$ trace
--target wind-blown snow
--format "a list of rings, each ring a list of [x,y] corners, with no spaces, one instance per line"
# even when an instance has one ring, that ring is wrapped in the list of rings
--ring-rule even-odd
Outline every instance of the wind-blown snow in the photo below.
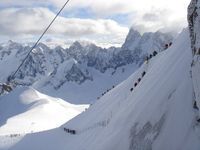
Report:
[[[70,104],[61,99],[57,98],[50,97],[40,93],[32,88],[17,88],[12,92],[8,95],[6,95],[0,98],[0,136],[7,136],[15,134],[20,134],[25,135],[23,134],[38,132],[51,129],[58,127],[83,111],[88,106],[78,106]]]
[[[163,52],[151,59],[148,64],[143,64],[140,69],[136,71],[133,75],[105,95],[87,110],[87,111],[76,117],[59,128],[44,132],[27,135],[9,146],[3,148],[0,144],[0,149],[21,150],[30,149],[67,150],[65,149],[76,150],[109,150],[113,149],[118,150],[172,150],[199,150],[200,144],[200,135],[196,131],[199,127],[195,117],[195,111],[193,108],[193,89],[190,71],[191,67],[192,55],[190,49],[190,42],[188,30],[185,30],[168,50]],[[134,88],[133,93],[129,90],[141,75],[146,70],[146,74],[142,79],[138,86]],[[77,134],[73,135],[64,131],[63,128],[76,130]]]

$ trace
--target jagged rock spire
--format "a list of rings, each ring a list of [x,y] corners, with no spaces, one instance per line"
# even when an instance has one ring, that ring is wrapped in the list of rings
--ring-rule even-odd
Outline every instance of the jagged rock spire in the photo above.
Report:
[[[188,7],[188,19],[190,34],[191,39],[191,43],[193,55],[198,54],[196,55],[200,55],[200,0],[191,0],[191,2],[189,6]]]

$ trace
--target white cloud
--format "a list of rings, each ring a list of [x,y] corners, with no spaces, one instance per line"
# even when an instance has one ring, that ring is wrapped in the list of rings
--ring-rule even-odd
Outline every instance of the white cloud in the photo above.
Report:
[[[128,31],[128,28],[120,26],[117,22],[109,19],[89,19],[69,18],[59,17],[49,30],[48,34],[53,36],[55,35],[59,35],[66,39],[80,39],[84,38],[93,39],[101,39],[105,40],[109,43],[122,43]],[[55,14],[46,8],[24,8],[22,9],[13,8],[9,9],[5,9],[0,11],[0,31],[1,35],[8,36],[10,35],[11,37],[16,36],[20,36],[25,35],[30,36],[37,35],[41,34],[50,22],[55,15]]]
[[[171,0],[164,1],[162,0],[113,0],[89,0],[85,1],[81,0],[70,0],[69,6],[67,7],[75,8],[86,7],[90,8],[95,12],[99,14],[105,14],[110,15],[114,13],[118,13],[143,12],[144,14],[153,10],[151,9],[168,10],[173,12],[177,12],[173,15],[178,16],[183,15],[183,12],[185,15],[185,10],[190,1],[191,0],[175,0],[177,1]],[[59,7],[63,5],[66,1],[67,0],[16,0],[1,0],[1,2],[0,2],[2,6],[10,6],[14,5],[23,6],[27,6],[46,5],[54,5],[55,7]]]
[[[137,29],[141,32],[161,30],[167,32],[177,32],[183,29],[182,28],[187,26],[187,7],[190,1],[191,0],[166,0],[168,1],[160,0],[86,0],[70,0],[69,4],[65,10],[69,11],[66,13],[72,13],[81,8],[87,9],[93,12],[93,18],[107,18],[112,17],[118,15],[124,14],[128,16],[127,21],[127,26],[132,26]],[[97,19],[96,20],[90,19],[72,19],[60,18],[57,22],[53,27],[49,33],[56,33],[68,35],[73,36],[78,36],[85,35],[92,37],[91,35],[96,35],[96,37],[102,36],[102,39],[110,37],[105,37],[105,35],[111,35],[111,33],[118,39],[124,39],[125,29],[115,22],[111,20]],[[54,14],[48,10],[40,10],[37,8],[37,10],[32,9],[31,15],[24,14],[28,21],[23,20],[24,16],[18,13],[18,15],[13,15],[14,20],[18,23],[18,28],[13,31],[12,25],[7,24],[8,26],[1,27],[1,33],[7,34],[8,29],[15,33],[20,33],[24,32],[26,34],[39,33]],[[7,7],[19,6],[30,7],[49,7],[59,8],[63,5],[66,0],[7,0],[1,0],[0,5]],[[25,25],[22,31],[20,29],[21,24]],[[29,20],[30,15],[33,19],[33,21]],[[45,16],[36,16],[41,14]],[[14,21],[10,21],[10,23],[14,23]],[[37,22],[42,22],[38,25]],[[3,22],[0,20],[0,24]],[[5,20],[8,22],[10,20]]]

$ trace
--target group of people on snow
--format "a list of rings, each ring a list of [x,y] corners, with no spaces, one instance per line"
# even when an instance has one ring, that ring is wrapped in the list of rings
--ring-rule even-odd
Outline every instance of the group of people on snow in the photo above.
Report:
[[[108,90],[104,92],[100,95],[103,96],[112,89],[116,87],[113,85],[112,88],[108,89],[106,89]],[[97,97],[97,100],[101,98],[99,97]]]
[[[153,53],[147,56],[146,55],[145,61],[148,63],[149,60],[153,57],[157,55],[159,53],[157,51],[153,51]]]
[[[164,47],[165,50],[169,48],[170,46],[171,48],[172,42],[171,42],[167,44],[165,44],[165,49]]]
[[[149,60],[157,55],[159,53],[157,51],[153,51],[153,53],[147,56],[146,56],[145,60],[147,64]],[[141,76],[141,78],[138,78],[137,82],[134,83],[134,87],[136,87],[144,76],[145,76],[146,72],[144,71]],[[133,88],[131,88],[131,91],[133,91]]]
[[[64,131],[71,134],[76,134],[76,130],[72,130],[70,129],[64,128]]]
[[[153,51],[153,53],[147,56],[146,56],[145,60],[147,64],[149,60],[157,55],[159,53],[157,51]],[[138,87],[137,86],[145,75],[146,74],[145,70],[144,73],[143,71],[140,78],[138,78],[138,80],[134,83],[134,87]],[[135,88],[131,88],[130,91],[132,92],[134,89]]]
[[[139,79],[134,83],[134,87],[138,87],[137,86],[140,82],[143,77],[145,76],[146,72],[145,71],[141,74],[141,78],[137,78]],[[132,92],[134,89],[135,88],[131,88],[130,91]]]

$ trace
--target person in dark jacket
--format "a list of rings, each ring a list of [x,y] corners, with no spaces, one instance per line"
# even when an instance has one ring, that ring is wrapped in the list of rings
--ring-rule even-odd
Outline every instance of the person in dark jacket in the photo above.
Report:
[[[153,56],[156,56],[158,54],[157,51],[154,51],[153,54]]]
[[[135,88],[137,85],[137,81],[134,85]]]
[[[165,50],[168,49],[169,45],[167,44],[165,44]]]
[[[72,130],[72,134],[76,134],[76,131],[74,130]]]
[[[133,88],[131,88],[130,90],[132,93],[133,89]]]
[[[142,77],[144,77],[146,73],[145,70],[142,74]]]

